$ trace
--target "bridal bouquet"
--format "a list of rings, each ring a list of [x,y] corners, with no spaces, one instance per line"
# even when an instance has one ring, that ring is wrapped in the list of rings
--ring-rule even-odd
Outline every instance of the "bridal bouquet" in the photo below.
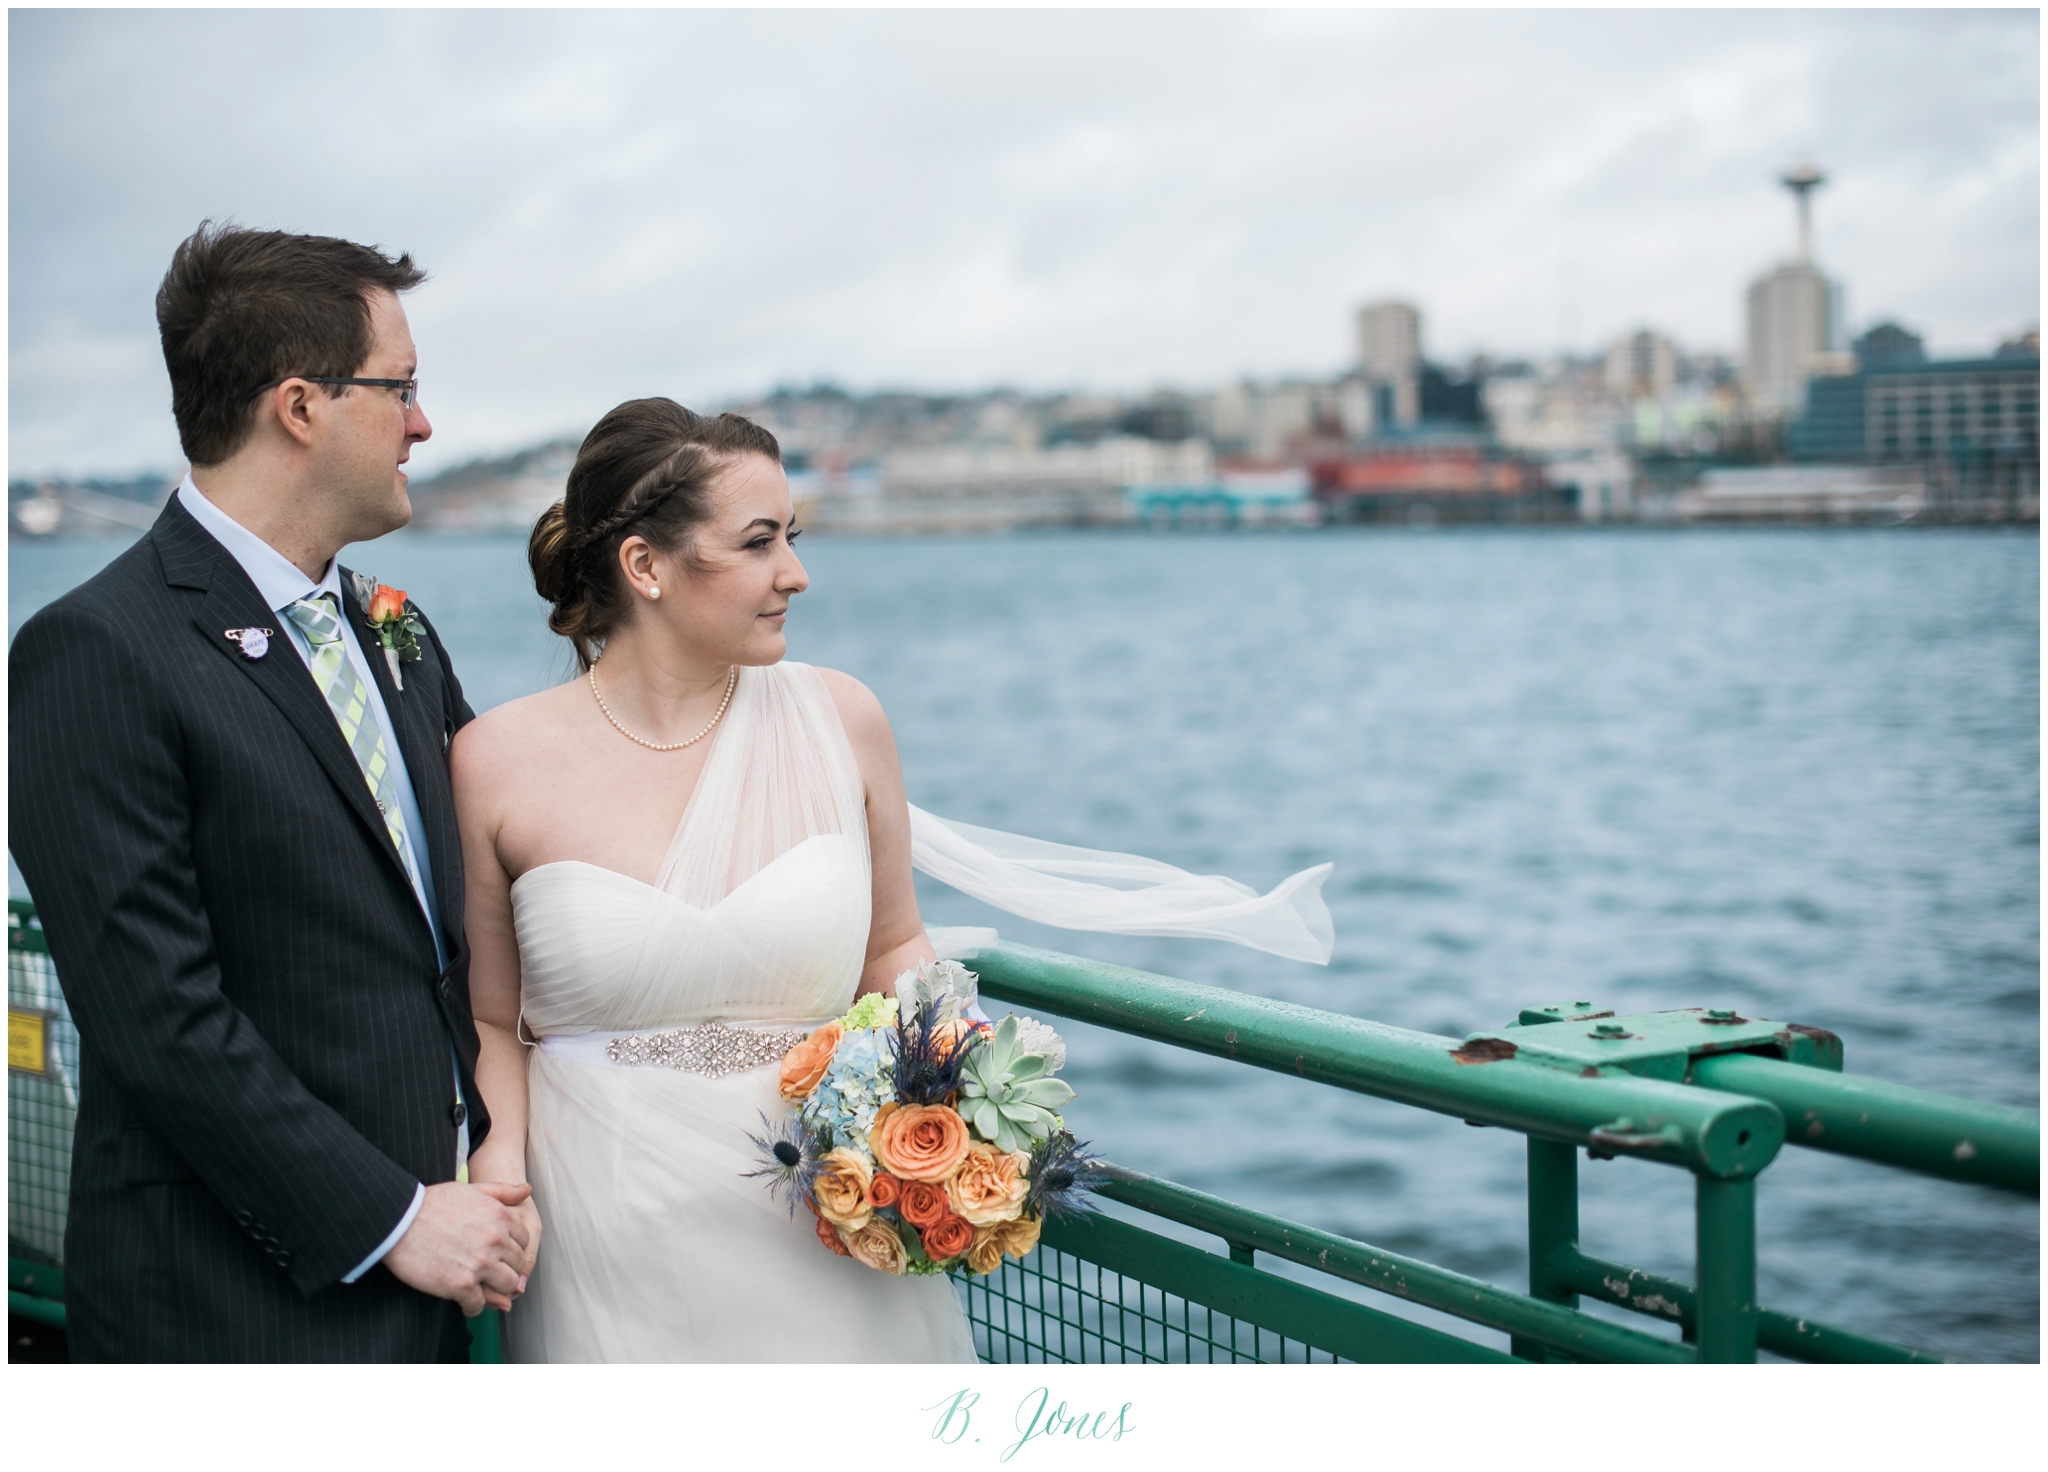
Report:
[[[770,1187],[812,1211],[823,1246],[888,1274],[992,1273],[1007,1255],[1020,1260],[1037,1245],[1043,1219],[1089,1210],[1088,1193],[1103,1176],[1102,1165],[1067,1131],[1057,1109],[1075,1096],[1071,1087],[1053,1076],[1065,1062],[1065,1045],[1051,1027],[1014,1013],[995,1025],[972,1018],[976,977],[956,962],[927,963],[897,979],[898,998],[866,995],[843,1017],[819,1028],[783,1058],[779,1092],[793,1107],[754,1139]]]

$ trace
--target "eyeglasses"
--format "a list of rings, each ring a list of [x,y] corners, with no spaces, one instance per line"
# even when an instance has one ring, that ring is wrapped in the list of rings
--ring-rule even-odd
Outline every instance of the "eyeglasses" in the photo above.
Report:
[[[286,375],[252,391],[250,398],[266,392],[293,378],[299,378],[307,382],[331,385],[373,386],[399,390],[400,405],[408,412],[418,403],[418,380],[414,378],[402,379],[293,375]]]

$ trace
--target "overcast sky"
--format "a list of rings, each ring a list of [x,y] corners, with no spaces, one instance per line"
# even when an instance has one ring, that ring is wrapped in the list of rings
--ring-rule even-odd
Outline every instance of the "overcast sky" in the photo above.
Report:
[[[1979,353],[2039,318],[2039,21],[2033,12],[1006,12],[82,12],[10,11],[10,472],[106,474],[180,465],[150,303],[173,246],[206,215],[411,249],[435,278],[407,300],[436,438],[414,456],[421,473],[587,426],[619,399],[659,392],[702,406],[786,381],[933,389],[1204,386],[1244,374],[1333,373],[1350,357],[1352,309],[1385,294],[1420,304],[1431,356],[1588,350],[1641,323],[1672,333],[1684,347],[1738,351],[1744,282],[1792,250],[1793,209],[1772,175],[1802,153],[1831,172],[1815,209],[1821,263],[1845,281],[1851,329],[1892,316],[1949,353]]]

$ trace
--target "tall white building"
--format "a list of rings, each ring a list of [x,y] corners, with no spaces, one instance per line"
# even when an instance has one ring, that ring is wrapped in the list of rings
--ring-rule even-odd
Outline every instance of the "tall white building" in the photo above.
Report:
[[[1419,310],[1409,303],[1387,299],[1362,308],[1358,314],[1359,365],[1363,378],[1373,391],[1372,420],[1410,427],[1420,420],[1421,322]]]
[[[1748,289],[1744,377],[1754,401],[1769,412],[1794,413],[1802,406],[1806,382],[1818,372],[1835,371],[1840,347],[1840,288],[1813,264],[1809,195],[1826,177],[1810,165],[1799,165],[1788,171],[1780,180],[1797,197],[1800,223],[1798,256],[1754,281]]]
[[[1367,378],[1383,382],[1392,381],[1419,368],[1422,358],[1420,343],[1420,313],[1412,304],[1390,300],[1367,305],[1358,312],[1359,364]]]

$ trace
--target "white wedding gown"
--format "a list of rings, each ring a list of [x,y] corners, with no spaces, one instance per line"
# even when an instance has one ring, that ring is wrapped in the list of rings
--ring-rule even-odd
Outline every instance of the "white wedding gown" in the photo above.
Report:
[[[620,1065],[605,1052],[609,1039],[719,1022],[752,1029],[808,1029],[842,1014],[853,1002],[870,930],[871,872],[861,776],[829,692],[816,669],[789,662],[743,671],[655,885],[576,860],[542,864],[511,886],[521,966],[523,1021],[541,1044],[530,1053],[528,1169],[545,1234],[528,1290],[507,1319],[510,1356],[518,1361],[973,1362],[975,1346],[951,1279],[890,1277],[826,1250],[806,1209],[791,1213],[748,1173],[760,1163],[747,1134],[784,1111],[773,1061],[716,1077],[655,1064]]]
[[[760,1031],[809,1030],[850,1007],[864,963],[871,918],[871,872],[862,778],[829,691],[816,669],[790,661],[744,669],[654,885],[579,860],[543,863],[510,887],[522,974],[522,1023],[539,1045],[529,1053],[528,1171],[545,1234],[528,1290],[507,1319],[510,1356],[519,1361],[972,1362],[973,1338],[950,1279],[889,1277],[825,1249],[806,1210],[791,1214],[750,1172],[761,1162],[747,1135],[784,1111],[774,1059],[721,1076],[613,1060],[611,1041],[716,1023]],[[1293,874],[1264,896],[1231,878],[1194,875],[1149,858],[1070,847],[950,822],[912,807],[913,866],[996,907],[1049,924],[1088,931],[1222,939],[1294,959],[1326,963],[1334,935],[1319,889],[1330,864]],[[930,931],[941,956],[993,941],[993,930]]]

